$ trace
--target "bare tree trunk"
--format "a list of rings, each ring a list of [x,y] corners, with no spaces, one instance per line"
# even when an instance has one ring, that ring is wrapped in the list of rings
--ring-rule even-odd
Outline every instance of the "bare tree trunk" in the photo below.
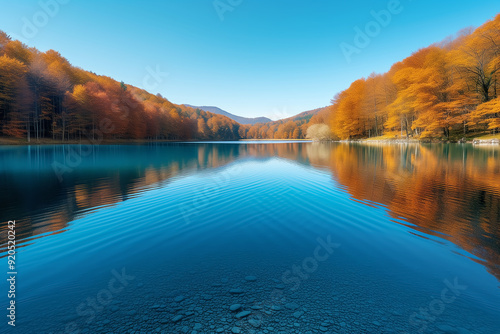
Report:
[[[31,132],[30,123],[30,117],[28,114],[28,120],[26,124],[27,134],[27,140],[29,144],[31,138],[30,137],[30,130]]]
[[[408,127],[409,127],[407,115],[405,115],[405,119],[406,127],[405,125],[406,135],[407,140],[409,137]]]
[[[66,126],[65,128],[65,118],[63,114],[62,119],[62,142],[64,142],[65,130]]]

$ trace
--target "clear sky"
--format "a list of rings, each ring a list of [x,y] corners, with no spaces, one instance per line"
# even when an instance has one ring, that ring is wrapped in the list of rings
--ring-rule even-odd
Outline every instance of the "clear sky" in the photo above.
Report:
[[[401,0],[398,7],[393,2],[398,0],[377,1],[363,0],[168,0],[157,1],[35,0],[13,1],[1,0],[0,28],[20,40],[43,51],[56,49],[74,65],[161,94],[174,103],[217,106],[232,113],[246,117],[267,116],[274,119],[328,105],[335,94],[347,88],[352,81],[375,72],[386,72],[393,63],[403,59],[418,49],[442,40],[464,28],[480,25],[500,12],[500,0],[469,1],[455,0]],[[382,15],[383,25],[374,25],[373,11],[378,12],[393,9],[390,19]],[[355,43],[356,27],[364,31],[367,25],[370,29],[369,43],[361,39]],[[358,49],[347,58],[340,47],[348,44]],[[160,72],[156,80],[150,72]]]

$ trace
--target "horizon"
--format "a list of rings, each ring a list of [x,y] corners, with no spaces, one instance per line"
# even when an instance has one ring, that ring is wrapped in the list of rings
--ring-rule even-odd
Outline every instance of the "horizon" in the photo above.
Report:
[[[0,14],[1,30],[24,43],[45,52],[50,49],[58,51],[75,66],[109,77],[163,96],[173,103],[216,107],[235,115],[248,118],[267,117],[274,121],[326,106],[336,94],[348,88],[353,81],[371,74],[387,72],[394,63],[401,61],[420,49],[455,36],[458,32],[471,26],[475,28],[492,19],[500,10],[500,4],[489,0],[480,5],[464,3],[449,6],[450,1],[432,7],[425,5],[431,1],[410,2],[390,0],[371,4],[366,1],[356,1],[356,10],[349,9],[355,4],[323,4],[324,10],[318,12],[317,7],[304,1],[294,1],[290,7],[281,2],[266,5],[264,9],[251,2],[214,0],[193,7],[192,2],[177,4],[156,3],[159,9],[144,15],[144,19],[133,19],[146,7],[128,6],[114,8],[112,4],[101,4],[102,11],[93,12],[96,17],[105,13],[105,6],[109,6],[119,13],[101,20],[96,19],[88,26],[84,14],[96,7],[92,3],[82,4],[65,0],[30,1],[22,4],[9,4],[10,9]],[[282,11],[290,14],[283,27],[277,27],[275,14]],[[255,26],[247,32],[244,27],[257,21],[263,26]],[[158,13],[166,13],[167,23],[158,19]],[[301,14],[310,16],[298,22]],[[124,28],[123,22],[136,23]],[[130,48],[130,40],[134,40],[136,47]],[[325,17],[332,17],[332,21],[324,21]],[[297,48],[297,40],[301,43],[302,48]]]

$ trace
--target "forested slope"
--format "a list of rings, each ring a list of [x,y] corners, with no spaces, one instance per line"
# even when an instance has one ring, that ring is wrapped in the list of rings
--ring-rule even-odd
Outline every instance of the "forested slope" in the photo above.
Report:
[[[221,140],[238,139],[239,124],[226,117],[187,107],[173,104],[160,95],[153,95],[145,91],[104,76],[98,75],[73,66],[56,51],[41,52],[34,48],[30,48],[18,41],[13,41],[4,33],[0,31],[0,136],[4,137],[25,138],[29,140],[47,138],[64,141],[86,138],[94,139],[162,139],[175,140],[204,139]]]

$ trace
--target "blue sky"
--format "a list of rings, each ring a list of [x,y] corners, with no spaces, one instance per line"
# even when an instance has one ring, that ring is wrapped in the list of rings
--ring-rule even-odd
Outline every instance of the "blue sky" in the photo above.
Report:
[[[161,94],[174,103],[217,106],[235,114],[248,117],[267,116],[274,119],[328,105],[335,94],[347,88],[352,81],[375,72],[386,72],[393,63],[403,59],[418,49],[440,41],[466,27],[480,25],[500,12],[500,0],[469,1],[401,0],[376,1],[360,0],[343,1],[311,0],[177,0],[149,1],[41,0],[9,1],[1,0],[0,29],[43,51],[56,49],[74,65]],[[373,28],[368,45],[355,44],[355,26],[364,31],[367,26]],[[390,8],[394,12],[377,31],[371,11],[379,12]],[[348,61],[340,47],[348,44],[357,48]],[[153,72],[159,72],[156,80]]]

